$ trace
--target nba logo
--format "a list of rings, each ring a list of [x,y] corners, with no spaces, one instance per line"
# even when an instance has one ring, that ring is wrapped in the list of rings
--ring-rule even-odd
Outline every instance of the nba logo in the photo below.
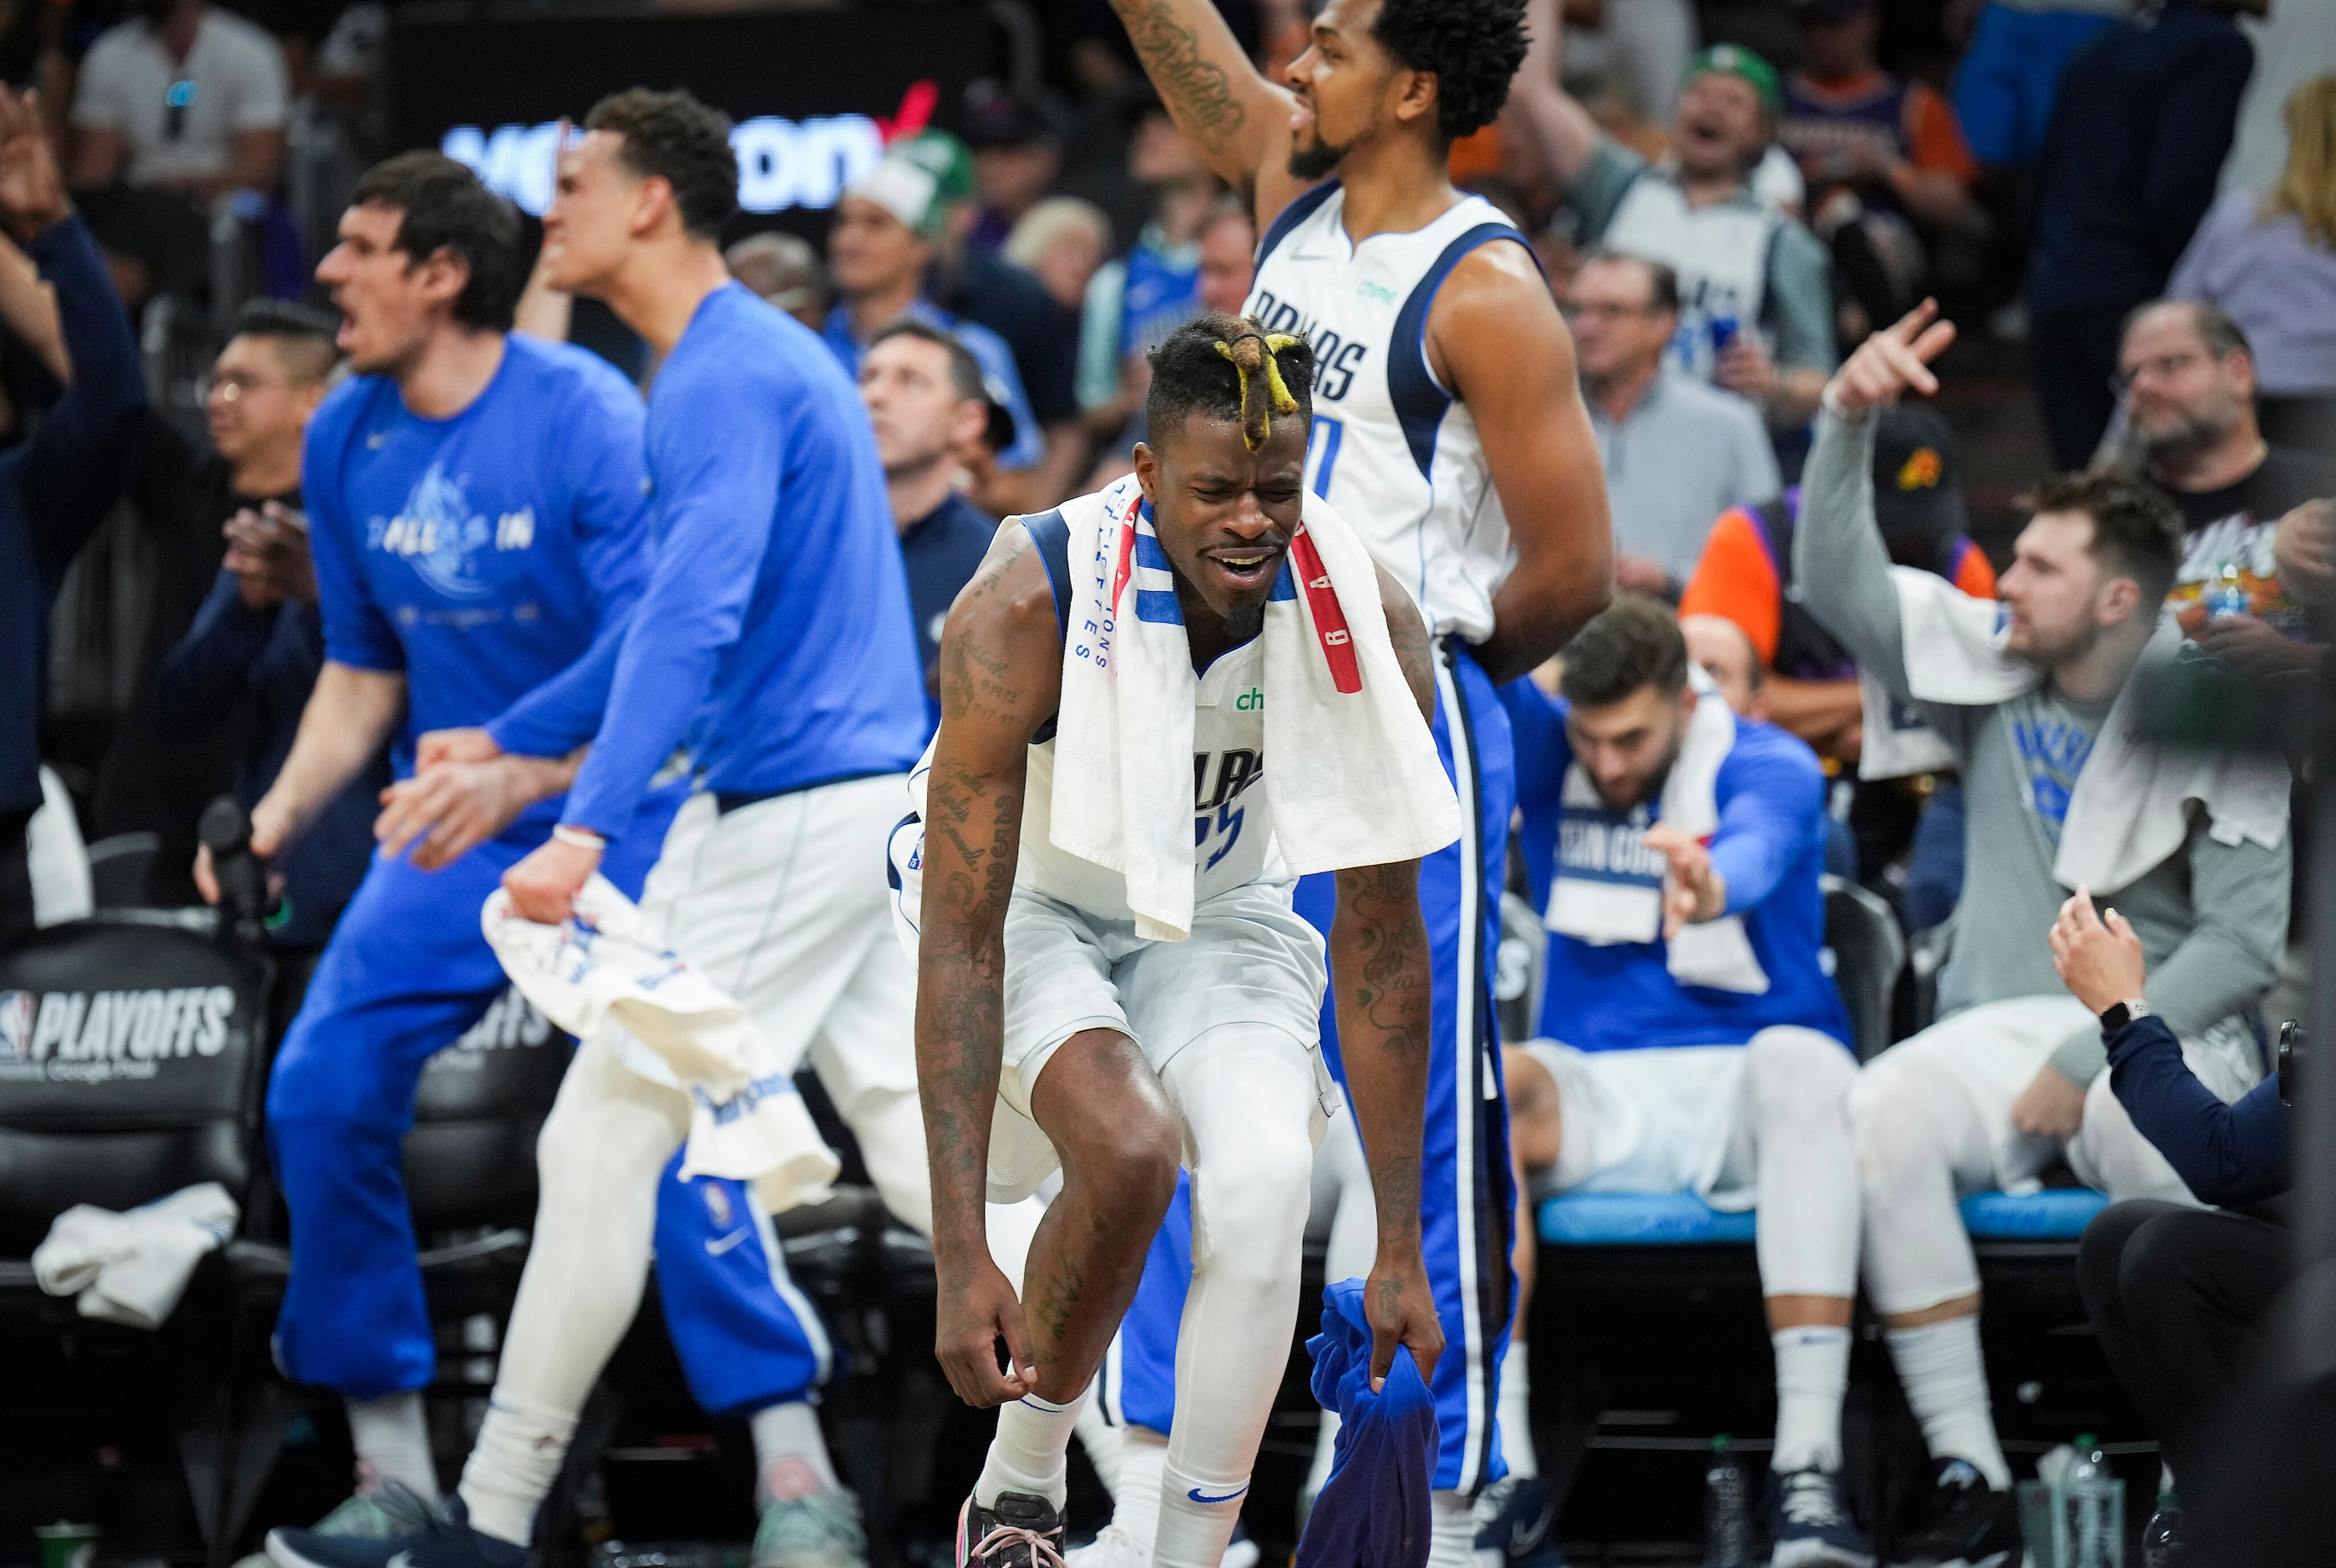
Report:
[[[0,1060],[24,1060],[30,1057],[36,1010],[36,998],[33,992],[16,990],[0,992]]]
[[[702,1192],[711,1220],[716,1227],[726,1230],[734,1224],[734,1211],[730,1195],[725,1184],[717,1180],[709,1180],[703,1184]]]

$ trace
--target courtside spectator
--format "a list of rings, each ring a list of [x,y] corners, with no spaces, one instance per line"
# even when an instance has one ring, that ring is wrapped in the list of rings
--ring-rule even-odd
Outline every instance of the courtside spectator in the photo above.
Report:
[[[148,0],[139,14],[106,31],[83,58],[72,109],[73,185],[98,189],[120,180],[134,187],[174,187],[205,198],[237,188],[273,191],[282,169],[288,89],[281,50],[271,35],[249,21],[200,0]]]
[[[1954,105],[1975,157],[1991,169],[2018,169],[2031,164],[2039,157],[2059,95],[2062,74],[2072,54],[2114,21],[2131,14],[2134,0],[1989,0],[1981,6],[1953,83]]]
[[[1577,242],[1662,261],[1677,274],[1682,311],[1673,350],[1683,368],[1756,402],[1777,430],[1796,426],[1808,418],[1835,361],[1832,293],[1825,248],[1806,228],[1758,197],[1748,181],[1771,143],[1781,102],[1777,73],[1763,58],[1734,44],[1708,48],[1690,62],[1671,129],[1672,155],[1658,165],[1611,138],[1558,82],[1555,7],[1546,9],[1550,44],[1537,45],[1512,90],[1511,102],[1563,193]]]
[[[1907,1560],[1950,1561],[2017,1549],[2010,1473],[1993,1429],[1979,1333],[1980,1273],[1955,1205],[1961,1192],[2029,1188],[2059,1162],[2113,1197],[2189,1198],[2180,1178],[2111,1097],[2098,1018],[2061,989],[2039,934],[2049,930],[2071,888],[2111,899],[2138,934],[2155,972],[2145,995],[2220,1099],[2234,1099],[2262,1075],[2253,1035],[2237,1019],[2275,979],[2289,918],[2288,779],[2283,760],[2239,756],[2201,760],[2143,739],[2126,693],[2137,666],[2176,657],[2180,636],[2161,610],[2182,556],[2180,517],[2149,488],[2117,476],[2068,475],[2039,484],[1997,606],[1972,601],[1930,575],[1893,572],[1869,498],[1875,408],[1937,387],[1927,365],[1954,336],[1927,305],[1863,345],[1829,385],[1807,470],[1794,561],[1804,600],[1868,674],[1921,711],[1960,760],[1965,797],[1965,892],[1939,986],[1940,1021],[1867,1063],[1850,1101],[1865,1205],[1865,1282],[1933,1463],[1932,1499]]]
[[[2117,1101],[2197,1197],[2216,1210],[2138,1198],[2112,1205],[2088,1224],[2079,1251],[2078,1279],[2091,1321],[2117,1378],[2151,1427],[2176,1485],[2201,1477],[2217,1457],[2209,1437],[2248,1372],[2267,1365],[2277,1338],[2263,1321],[2273,1299],[2293,1277],[2293,1240],[2286,1225],[2231,1210],[2263,1205],[2289,1190],[2290,1121],[2285,1072],[2273,1074],[2228,1106],[2185,1064],[2180,1043],[2164,1021],[2134,1005],[2146,989],[2146,954],[2131,926],[2113,913],[2106,924],[2087,899],[2071,898],[2049,934],[2057,968],[2070,992],[2099,1016]],[[2147,1539],[2184,1544],[2179,1495],[2162,1501]]]
[[[324,638],[298,480],[302,438],[338,360],[333,318],[266,301],[246,307],[214,367],[209,405],[216,456],[196,461],[190,479],[199,493],[190,514],[222,532],[229,542],[224,564],[188,631],[164,656],[157,672],[151,711],[138,717],[165,744],[190,747],[223,734],[232,742],[234,795],[247,809],[257,803],[281,768],[324,661]],[[269,934],[277,946],[319,951],[372,858],[378,792],[392,779],[386,750],[321,814],[316,825],[275,867],[283,876],[282,917]],[[196,856],[190,818],[186,834],[165,834],[163,865],[184,864]]]
[[[1201,233],[1198,293],[1202,309],[1239,315],[1254,280],[1255,226],[1249,206],[1230,194],[1218,201]]]
[[[306,543],[287,518],[299,511],[302,435],[336,361],[336,316],[263,299],[240,310],[203,388],[209,442],[200,444],[170,418],[150,411],[126,493],[152,567],[141,609],[144,633],[122,713],[98,773],[92,813],[99,836],[153,830],[163,839],[150,896],[165,903],[190,903],[197,892],[187,873],[197,854],[196,825],[206,804],[249,772],[251,757],[239,748],[250,737],[225,723],[225,705],[186,706],[172,699],[161,674],[167,657],[228,585],[222,557],[267,555],[280,547],[306,557]],[[289,575],[310,581],[304,596],[314,605],[313,579],[303,566]]]
[[[1673,595],[1693,568],[1715,519],[1731,507],[1767,500],[1782,488],[1775,458],[1756,408],[1742,399],[1694,380],[1675,367],[1668,352],[1679,321],[1679,283],[1668,266],[1630,256],[1593,251],[1575,273],[1567,305],[1584,394],[1602,460],[1617,549],[1617,582],[1624,590]]]
[[[1513,1146],[1526,1170],[1549,1170],[1561,1191],[1693,1194],[1724,1209],[1757,1208],[1757,1250],[1776,1357],[1779,1410],[1769,1485],[1769,1524],[1777,1562],[1844,1563],[1872,1559],[1841,1494],[1840,1413],[1846,1383],[1857,1253],[1854,1155],[1845,1102],[1857,1076],[1845,1011],[1824,968],[1825,781],[1815,756],[1785,731],[1733,715],[1716,693],[1690,682],[1687,647],[1667,608],[1640,596],[1622,596],[1567,644],[1558,701],[1526,681],[1504,689],[1515,728],[1522,847],[1534,900],[1551,930],[1539,1039],[1504,1052]]]
[[[958,489],[958,476],[982,447],[993,451],[1012,443],[1012,414],[988,396],[979,364],[961,343],[945,332],[915,322],[901,322],[879,334],[861,360],[859,385],[885,472],[888,496],[907,568],[930,723],[939,724],[939,638],[950,606],[988,551],[998,527]]]
[[[1769,677],[1765,682],[1766,717],[1807,741],[1822,755],[1854,765],[1861,756],[1864,712],[1854,661],[1793,593],[1793,545],[1799,491],[1729,508],[1714,524],[1680,599],[1681,616],[1722,616],[1743,628]],[[1900,407],[1880,414],[1873,468],[1874,503],[1883,539],[1894,564],[1931,570],[1975,598],[1995,597],[1995,576],[1984,554],[1970,540],[1953,435],[1942,416],[1928,408]]]
[[[1062,143],[1037,108],[993,81],[982,80],[968,87],[963,135],[971,153],[971,179],[978,212],[965,240],[970,248],[992,252],[1003,247],[1018,222],[1055,188],[1062,167]]]
[[[128,473],[145,402],[145,388],[135,342],[96,246],[73,210],[34,103],[0,87],[0,224],[32,259],[53,293],[72,372],[71,383],[28,439],[0,452],[0,942],[34,928],[24,832],[44,800],[39,775],[49,613],[64,573],[117,499]]]
[[[2238,323],[2253,346],[2262,432],[2270,441],[2326,454],[2336,450],[2336,73],[2309,81],[2293,92],[2284,111],[2289,151],[2279,180],[2270,191],[2233,190],[2216,200],[2174,272],[2166,295],[2214,305]]]
[[[2240,96],[2253,66],[2253,49],[2233,18],[2235,12],[2263,13],[2269,0],[2168,0],[2160,11],[2103,29],[2070,58],[2039,169],[2027,285],[2033,377],[2058,468],[2072,470],[2087,464],[2113,415],[2117,348],[2127,314],[2162,294],[2176,262],[2213,201],[2219,171],[2232,144]]]
[[[828,266],[838,298],[823,323],[823,338],[855,379],[864,348],[883,327],[910,319],[955,334],[982,366],[985,378],[1000,383],[1016,422],[1016,440],[998,458],[998,468],[1008,476],[1028,473],[1046,458],[1046,441],[1029,405],[1012,352],[994,332],[958,317],[925,295],[924,282],[962,181],[962,160],[949,145],[896,148],[840,199],[828,239]]]
[[[765,301],[815,331],[823,329],[831,305],[825,272],[813,247],[800,237],[778,231],[765,231],[737,241],[725,252],[725,261],[734,277]]]
[[[1035,276],[1056,303],[1072,312],[1082,311],[1091,281],[1112,252],[1112,232],[1107,217],[1093,204],[1076,197],[1050,197],[1037,203],[1017,221],[1003,249],[1007,260]]]
[[[1951,105],[1935,89],[1880,69],[1874,53],[1881,26],[1879,0],[1794,0],[1802,46],[1801,68],[1786,78],[1778,141],[1796,160],[1805,180],[1806,222],[1829,245],[1844,286],[1874,325],[1893,320],[1919,297],[1939,243],[1971,227],[1979,213],[1970,189],[1979,171]]]
[[[1681,615],[1678,622],[1689,658],[1710,677],[1718,695],[1738,717],[1764,721],[1767,719],[1763,668],[1748,636],[1737,624],[1719,615]]]
[[[2219,307],[2179,300],[2149,306],[2135,315],[2123,338],[2119,375],[2126,391],[2127,431],[2143,477],[2163,492],[2182,514],[2185,531],[2183,559],[2171,602],[2194,634],[2209,619],[2205,597],[2233,570],[2264,632],[2299,638],[2307,631],[2302,607],[2280,590],[2273,540],[2280,518],[2306,500],[2336,495],[2336,460],[2326,455],[2274,446],[2264,440],[2255,415],[2256,364],[2247,335]]]
[[[1199,311],[1200,236],[1223,188],[1198,150],[1180,131],[1156,97],[1141,100],[1130,114],[1127,169],[1129,179],[1145,192],[1149,214],[1127,255],[1099,268],[1089,286],[1081,322],[1081,402],[1092,411],[1112,411],[1124,420],[1142,407],[1150,379],[1146,353]]]

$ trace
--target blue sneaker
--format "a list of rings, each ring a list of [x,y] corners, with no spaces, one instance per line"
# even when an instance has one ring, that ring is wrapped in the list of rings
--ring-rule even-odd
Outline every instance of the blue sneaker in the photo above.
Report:
[[[325,1534],[317,1531],[278,1528],[270,1531],[265,1541],[266,1554],[277,1568],[528,1568],[529,1550],[470,1528],[462,1501],[450,1497],[443,1510],[430,1512],[415,1533],[387,1537],[364,1538]]]
[[[1769,1568],[1874,1568],[1875,1560],[1868,1539],[1854,1523],[1842,1497],[1839,1476],[1834,1472],[1812,1468],[1779,1474],[1772,1472],[1767,1482],[1764,1508],[1772,1546]]]
[[[1498,1549],[1502,1564],[1525,1568],[1563,1568],[1563,1560],[1555,1534],[1556,1496],[1544,1477],[1510,1477],[1486,1491],[1475,1512],[1480,1523],[1475,1544],[1479,1550]]]

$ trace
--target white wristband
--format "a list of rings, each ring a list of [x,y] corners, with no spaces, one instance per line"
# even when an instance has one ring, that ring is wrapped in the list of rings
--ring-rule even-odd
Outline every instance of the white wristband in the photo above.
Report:
[[[601,835],[584,828],[560,824],[554,827],[551,837],[554,841],[577,847],[597,850],[605,849],[607,841]]]

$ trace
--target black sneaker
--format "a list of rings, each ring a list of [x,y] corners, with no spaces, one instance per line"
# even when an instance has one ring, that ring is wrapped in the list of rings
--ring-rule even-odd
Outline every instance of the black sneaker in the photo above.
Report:
[[[1064,1568],[1064,1524],[1058,1511],[1044,1498],[1021,1492],[1000,1492],[993,1507],[983,1508],[969,1496],[960,1511],[953,1563],[956,1568]],[[431,1568],[431,1564],[416,1564],[414,1568]]]
[[[1813,1467],[1791,1472],[1770,1472],[1765,1489],[1764,1514],[1772,1546],[1769,1568],[1874,1568],[1874,1559],[1866,1535],[1857,1525],[1843,1499],[1840,1478],[1836,1472]]]
[[[265,1543],[267,1556],[279,1568],[528,1568],[529,1550],[470,1528],[462,1499],[453,1496],[441,1510],[429,1512],[414,1534],[371,1539],[324,1534],[316,1531],[279,1528],[269,1531]]]
[[[1502,1563],[1523,1568],[1565,1568],[1553,1529],[1558,1502],[1545,1477],[1512,1477],[1497,1484],[1485,1494],[1476,1511],[1480,1523],[1475,1543],[1479,1551],[1499,1549]]]
[[[1900,1540],[1891,1557],[1893,1568],[2018,1568],[2023,1553],[2015,1497],[2010,1491],[1991,1491],[1983,1475],[1966,1460],[1950,1457],[1934,1461],[1932,1492],[1920,1524]]]

